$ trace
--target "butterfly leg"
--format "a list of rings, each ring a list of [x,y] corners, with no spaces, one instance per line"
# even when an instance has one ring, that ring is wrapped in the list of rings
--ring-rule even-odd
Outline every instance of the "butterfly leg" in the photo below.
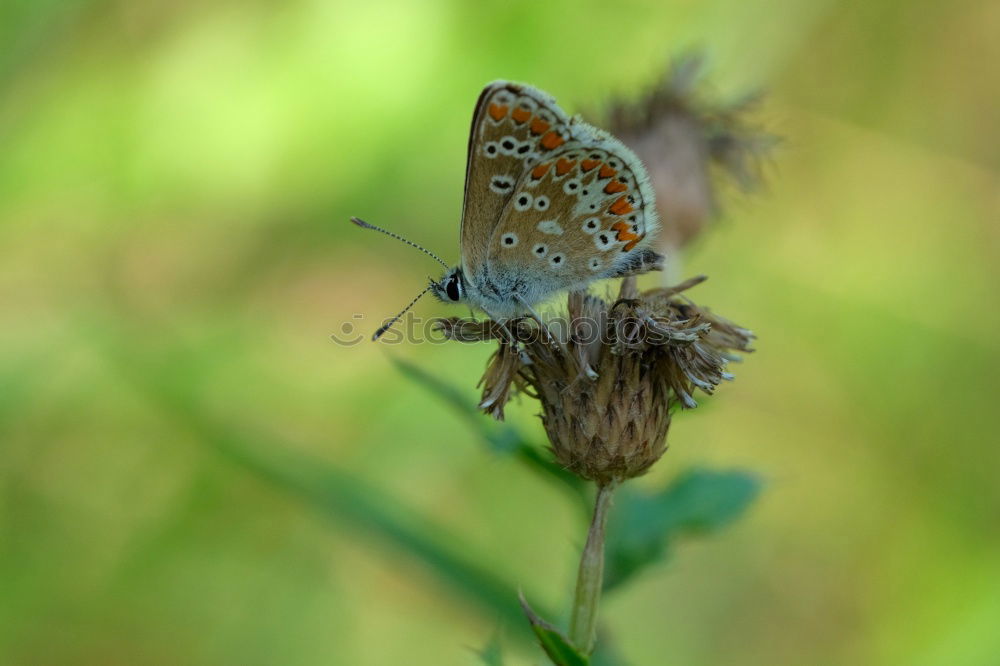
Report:
[[[492,321],[496,323],[502,333],[503,342],[509,343],[516,352],[519,349],[518,344],[518,340],[508,327],[506,320],[497,317],[484,307],[480,306],[482,309]]]
[[[548,327],[546,326],[541,317],[534,309],[524,298],[517,294],[513,295],[523,307],[528,311],[538,324],[540,329],[544,331],[547,338],[550,344],[555,345],[556,341]]]

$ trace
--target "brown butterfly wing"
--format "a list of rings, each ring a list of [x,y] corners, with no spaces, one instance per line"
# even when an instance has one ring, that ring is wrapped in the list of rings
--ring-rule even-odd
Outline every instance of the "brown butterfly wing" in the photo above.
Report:
[[[569,119],[550,97],[529,86],[503,81],[497,81],[485,86],[475,107],[470,135],[461,229],[462,267],[467,278],[481,275],[487,260],[489,243],[501,214],[521,176],[539,161],[544,153],[560,147],[569,138]]]
[[[569,140],[559,149],[543,153],[541,159],[518,179],[491,236],[487,258],[491,273],[497,276],[499,282],[518,286],[527,302],[534,302],[555,291],[580,288],[597,279],[640,273],[659,267],[662,258],[648,247],[658,226],[653,192],[641,161],[626,147],[608,134],[580,121],[571,122]],[[504,279],[515,275],[522,279]]]

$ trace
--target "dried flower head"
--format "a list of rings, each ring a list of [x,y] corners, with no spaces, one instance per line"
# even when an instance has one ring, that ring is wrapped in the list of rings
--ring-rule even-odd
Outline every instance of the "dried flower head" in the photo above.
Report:
[[[761,181],[761,160],[777,142],[776,137],[761,130],[750,121],[750,114],[762,95],[754,92],[728,104],[712,99],[706,92],[702,81],[705,69],[703,58],[697,54],[689,54],[675,59],[660,83],[638,102],[615,101],[607,112],[609,129],[636,153],[647,167],[656,196],[658,211],[663,224],[661,241],[669,257],[671,249],[683,247],[701,232],[717,210],[717,184],[712,177],[713,166],[729,177],[744,191],[753,191]]]
[[[732,379],[725,369],[735,351],[748,352],[754,334],[692,303],[680,293],[705,279],[695,278],[673,288],[660,288],[638,293],[634,277],[625,279],[617,299],[612,302],[581,292],[570,293],[566,316],[541,323],[526,319],[501,324],[453,318],[438,321],[447,338],[461,341],[500,340],[481,381],[483,392],[480,407],[497,419],[503,419],[505,406],[515,390],[540,400],[543,423],[558,463],[582,477],[603,485],[642,475],[666,450],[666,437],[673,409],[695,407],[694,389],[711,394],[723,379]]]

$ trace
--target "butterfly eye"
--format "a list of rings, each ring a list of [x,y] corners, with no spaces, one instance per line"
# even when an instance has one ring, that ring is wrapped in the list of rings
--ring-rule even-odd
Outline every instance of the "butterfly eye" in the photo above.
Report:
[[[540,211],[544,211],[548,209],[549,205],[549,199],[545,196],[540,196],[535,199],[534,205],[536,209]]]
[[[597,231],[600,226],[600,220],[596,217],[589,217],[583,224],[582,228],[585,233],[593,233]]]
[[[513,232],[508,232],[501,237],[501,242],[502,246],[507,248],[511,248],[516,246],[518,242],[518,237]]]
[[[564,192],[568,194],[575,194],[580,187],[580,183],[579,179],[571,179],[566,181],[563,185]]]
[[[448,298],[454,302],[460,301],[461,295],[457,276],[453,276],[447,283],[445,288]]]
[[[555,267],[561,266],[564,262],[564,254],[558,253],[551,256],[549,260],[550,264]]]
[[[531,207],[532,201],[532,195],[522,192],[516,197],[514,206],[516,210],[520,211],[524,211]]]
[[[538,243],[533,248],[533,252],[536,256],[540,258],[544,258],[547,254],[548,250],[547,246],[543,243]]]

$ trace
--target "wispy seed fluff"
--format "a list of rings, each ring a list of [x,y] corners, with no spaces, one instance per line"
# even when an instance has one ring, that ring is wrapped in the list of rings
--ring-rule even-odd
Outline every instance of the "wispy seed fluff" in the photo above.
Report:
[[[663,227],[660,237],[661,251],[674,258],[676,249],[687,245],[704,231],[718,211],[719,188],[725,181],[733,182],[742,190],[750,193],[759,187],[763,179],[764,163],[778,141],[777,137],[763,130],[754,118],[761,93],[752,93],[727,102],[710,93],[705,81],[706,69],[703,57],[695,52],[676,57],[663,77],[638,101],[615,100],[608,107],[603,123],[640,158],[647,168]]]
[[[726,370],[727,362],[738,359],[734,352],[749,352],[754,334],[692,303],[681,293],[705,278],[695,278],[675,287],[638,292],[634,278],[625,279],[614,302],[580,292],[570,293],[564,318],[555,317],[540,327],[534,320],[522,319],[501,325],[495,322],[454,318],[439,320],[439,327],[448,338],[462,342],[499,340],[499,347],[491,357],[481,381],[483,392],[480,407],[497,419],[503,419],[505,406],[515,390],[540,400],[541,416],[556,461],[579,476],[602,485],[641,475],[664,454],[673,409],[695,407],[695,389],[711,394],[722,381],[733,378]]]

